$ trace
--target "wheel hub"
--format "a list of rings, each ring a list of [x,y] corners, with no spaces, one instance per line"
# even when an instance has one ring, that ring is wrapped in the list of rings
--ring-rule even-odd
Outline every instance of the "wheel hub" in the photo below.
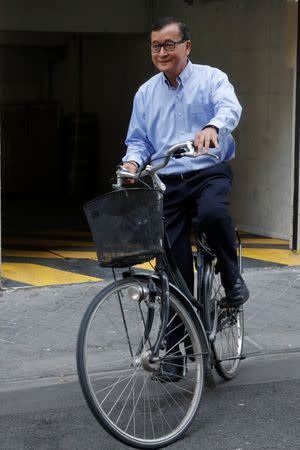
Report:
[[[141,363],[144,369],[145,370],[151,372],[160,370],[159,369],[160,365],[160,361],[158,357],[153,358],[151,350],[147,350],[142,353],[140,357]]]

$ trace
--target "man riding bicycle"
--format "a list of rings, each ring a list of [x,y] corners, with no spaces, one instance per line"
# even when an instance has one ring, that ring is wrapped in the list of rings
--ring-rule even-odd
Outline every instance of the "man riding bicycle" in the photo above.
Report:
[[[126,140],[127,152],[123,160],[123,166],[132,173],[136,172],[149,161],[163,157],[170,146],[182,141],[193,140],[196,151],[202,157],[174,159],[158,174],[167,187],[164,199],[164,212],[167,234],[178,266],[191,292],[193,292],[193,260],[190,239],[191,229],[195,225],[206,234],[208,242],[218,259],[220,273],[226,296],[222,301],[224,307],[236,307],[246,302],[249,297],[249,292],[239,272],[237,259],[235,227],[229,213],[230,196],[232,184],[232,173],[228,161],[235,157],[235,144],[231,133],[238,124],[242,109],[227,76],[222,71],[208,66],[192,64],[188,57],[191,50],[191,37],[188,27],[178,19],[171,17],[160,18],[152,27],[151,38],[151,53],[153,63],[160,73],[154,76],[141,86],[135,95],[133,109]],[[211,147],[219,159],[205,155]]]

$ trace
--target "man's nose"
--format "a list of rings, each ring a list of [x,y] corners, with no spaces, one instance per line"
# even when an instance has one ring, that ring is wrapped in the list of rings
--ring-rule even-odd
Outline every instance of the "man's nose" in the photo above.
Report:
[[[164,49],[164,48],[162,45],[159,52],[160,55],[165,55],[169,53]]]

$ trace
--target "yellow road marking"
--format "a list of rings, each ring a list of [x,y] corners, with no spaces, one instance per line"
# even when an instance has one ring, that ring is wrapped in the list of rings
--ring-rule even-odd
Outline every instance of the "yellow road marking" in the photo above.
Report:
[[[2,276],[7,279],[29,284],[35,286],[55,285],[60,284],[81,283],[95,281],[102,281],[102,279],[74,273],[47,267],[35,264],[27,263],[2,263]]]
[[[44,248],[61,247],[59,246],[66,247],[94,247],[94,243],[90,241],[76,241],[72,240],[50,239],[41,238],[23,237],[6,237],[4,240],[5,245],[7,243],[13,245],[17,245],[19,244],[24,245],[39,246]]]
[[[300,265],[300,254],[291,252],[290,250],[278,249],[269,249],[262,248],[258,249],[252,248],[244,248],[242,253],[244,257],[252,258],[254,259],[267,261],[276,263],[281,264],[292,266]]]
[[[279,244],[288,245],[290,241],[278,239],[269,238],[271,239],[265,238],[241,238],[242,244],[267,244],[274,245]]]
[[[3,256],[18,257],[37,258],[59,259],[61,259],[61,257],[50,252],[44,251],[37,251],[31,250],[33,251],[21,250],[15,250],[5,249],[1,252]]]

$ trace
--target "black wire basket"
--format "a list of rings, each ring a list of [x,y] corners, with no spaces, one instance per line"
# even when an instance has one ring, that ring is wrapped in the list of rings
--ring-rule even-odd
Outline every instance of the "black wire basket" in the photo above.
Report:
[[[93,237],[96,247],[97,254],[100,266],[105,267],[126,267],[145,262],[163,253],[163,201],[162,194],[158,191],[153,189],[131,188],[111,192],[88,202],[84,205],[84,209]]]

